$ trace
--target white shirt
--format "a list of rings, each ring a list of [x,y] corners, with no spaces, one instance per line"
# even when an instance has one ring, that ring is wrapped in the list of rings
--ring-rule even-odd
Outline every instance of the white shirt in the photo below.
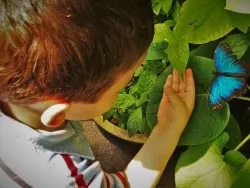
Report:
[[[120,172],[113,174],[107,174],[103,172],[98,162],[95,162],[91,165],[87,164],[95,159],[90,147],[86,139],[83,134],[83,128],[80,122],[76,121],[68,121],[67,125],[65,129],[53,132],[49,132],[40,130],[35,130],[23,124],[8,117],[0,111],[0,158],[6,167],[12,171],[16,175],[18,180],[20,180],[34,188],[53,188],[78,187],[82,188],[87,187],[99,188],[100,187],[128,187],[124,173]],[[23,186],[12,177],[8,176],[6,170],[0,169],[0,188],[19,188]]]

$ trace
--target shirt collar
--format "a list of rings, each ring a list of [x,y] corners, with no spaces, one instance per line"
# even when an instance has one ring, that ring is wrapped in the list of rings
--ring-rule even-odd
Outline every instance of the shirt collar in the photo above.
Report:
[[[1,126],[5,126],[10,128],[9,124],[11,124],[11,131],[15,131],[23,134],[27,133],[29,141],[33,143],[35,148],[47,150],[57,153],[65,153],[81,157],[88,159],[94,160],[94,156],[90,146],[87,140],[83,134],[84,130],[83,126],[82,126],[80,121],[67,121],[66,127],[61,130],[50,132],[42,130],[34,130],[27,126],[15,120],[14,120],[2,113],[0,108],[0,118]]]

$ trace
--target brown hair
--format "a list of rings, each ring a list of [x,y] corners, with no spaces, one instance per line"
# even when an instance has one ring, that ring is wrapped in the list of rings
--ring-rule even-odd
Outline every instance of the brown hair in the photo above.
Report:
[[[151,4],[150,0],[40,0],[4,0],[0,2],[0,77],[0,96],[3,100],[18,104],[29,104],[48,99],[53,98],[70,102],[92,102],[96,101],[101,93],[111,86],[117,74],[132,67],[139,58],[147,49],[153,37],[153,22]]]

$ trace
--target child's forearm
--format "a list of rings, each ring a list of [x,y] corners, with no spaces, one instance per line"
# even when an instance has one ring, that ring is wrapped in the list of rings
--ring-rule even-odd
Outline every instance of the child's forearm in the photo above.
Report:
[[[135,157],[129,164],[126,170],[127,177],[131,187],[154,187],[157,183],[169,159],[173,153],[178,143],[181,133],[181,132],[173,134],[173,132],[169,130],[167,132],[165,126],[164,128],[159,125],[157,125],[152,132],[150,136],[147,141],[142,148]],[[168,126],[169,129],[172,125]],[[177,125],[173,125],[176,127]]]

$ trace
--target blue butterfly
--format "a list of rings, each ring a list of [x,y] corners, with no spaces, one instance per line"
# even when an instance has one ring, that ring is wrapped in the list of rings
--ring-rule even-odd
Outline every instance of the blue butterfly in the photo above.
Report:
[[[238,60],[235,56],[233,56],[230,48],[228,44],[222,44],[218,46],[217,47],[215,51],[214,63],[215,63],[216,72],[214,72],[215,77],[211,85],[209,99],[214,109],[218,109],[224,106],[222,105],[225,100],[230,101],[233,97],[235,95],[239,95],[243,94],[246,90],[247,86],[245,78],[246,74],[246,65]]]

